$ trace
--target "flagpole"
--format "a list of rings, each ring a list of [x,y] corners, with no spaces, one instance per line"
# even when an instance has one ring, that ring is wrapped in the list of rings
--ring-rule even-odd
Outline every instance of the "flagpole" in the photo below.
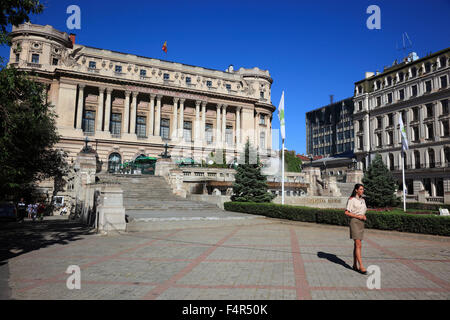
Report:
[[[285,167],[285,160],[284,153],[285,145],[284,147],[285,141],[286,140],[282,139],[282,205],[286,204],[285,203],[285,188],[284,184],[285,180],[285,173],[284,175]]]

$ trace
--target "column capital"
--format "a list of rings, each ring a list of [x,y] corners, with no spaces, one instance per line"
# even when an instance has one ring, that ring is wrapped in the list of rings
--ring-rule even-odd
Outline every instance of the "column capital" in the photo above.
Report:
[[[131,91],[126,90],[125,92],[125,96],[128,97],[131,95]]]
[[[173,103],[178,103],[179,99],[180,98],[174,97],[173,98]]]
[[[207,103],[207,101],[201,101],[202,106],[206,107]]]
[[[98,86],[99,93],[104,93],[106,89],[106,87],[100,86],[99,88]]]
[[[195,104],[196,106],[200,106],[202,102],[202,101],[197,100],[196,102],[195,100]]]
[[[228,105],[224,104],[222,104],[222,109],[225,110],[227,109]]]
[[[185,104],[183,103],[187,100],[183,98],[181,98],[179,99],[180,103]]]
[[[163,95],[158,95],[160,94],[156,95],[157,101],[160,102],[163,97]]]
[[[222,106],[222,104],[217,104],[216,107],[219,111],[220,111],[220,110]]]
[[[83,89],[87,86],[84,84],[78,84],[78,87],[81,89]]]
[[[155,94],[150,94],[150,98],[153,99],[155,99],[157,95]]]
[[[107,87],[106,90],[107,93],[110,94],[112,93],[114,89],[110,87]]]
[[[137,91],[133,91],[132,94],[133,97],[137,97],[139,94],[139,92]]]

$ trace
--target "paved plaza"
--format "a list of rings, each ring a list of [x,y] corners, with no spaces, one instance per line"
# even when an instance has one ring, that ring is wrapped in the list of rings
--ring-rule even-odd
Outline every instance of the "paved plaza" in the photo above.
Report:
[[[450,299],[450,238],[372,230],[366,230],[363,246],[363,259],[366,268],[370,265],[378,265],[381,271],[381,289],[368,289],[366,283],[368,276],[357,273],[351,269],[353,244],[347,227],[330,226],[286,221],[253,216],[253,219],[236,219],[223,226],[200,221],[185,228],[181,220],[168,227],[168,221],[161,221],[161,230],[127,233],[110,236],[99,235],[87,232],[78,225],[61,220],[50,221],[34,224],[27,222],[18,232],[12,227],[1,232],[2,256],[0,263],[0,288],[3,299],[177,299],[238,300],[352,299]],[[72,264],[81,268],[81,290],[69,290],[65,284],[69,275],[64,272]],[[13,232],[17,236],[22,231],[22,239],[11,241]]]

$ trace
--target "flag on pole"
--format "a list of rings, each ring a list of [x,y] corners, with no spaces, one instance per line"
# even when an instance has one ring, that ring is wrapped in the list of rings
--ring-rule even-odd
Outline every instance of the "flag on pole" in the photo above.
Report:
[[[402,116],[400,116],[399,119],[400,130],[402,137],[402,143],[403,151],[405,151],[409,149],[408,144],[406,132],[406,130],[403,123]]]
[[[162,49],[166,54],[167,52],[167,41],[165,41],[165,43],[163,45]]]
[[[280,122],[280,128],[282,140],[285,140],[285,122],[284,103],[284,92],[283,90],[282,95],[278,109],[278,114]]]

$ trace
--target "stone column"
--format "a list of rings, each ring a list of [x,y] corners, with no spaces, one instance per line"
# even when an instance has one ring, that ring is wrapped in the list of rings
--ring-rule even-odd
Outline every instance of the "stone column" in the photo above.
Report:
[[[130,104],[130,96],[131,92],[129,91],[125,91],[124,111],[124,132],[125,134],[129,133],[129,122]]]
[[[433,127],[434,131],[434,140],[436,141],[440,141],[441,134],[440,133],[440,128],[439,115],[441,115],[441,110],[440,106],[441,106],[440,102],[438,103],[433,103],[433,107],[434,111],[433,113],[434,119]]]
[[[110,131],[110,127],[111,109],[111,97],[113,89],[109,88],[106,89],[107,94],[105,106],[105,116],[104,131],[108,132]]]
[[[104,99],[104,94],[105,88],[103,87],[99,87],[98,107],[97,110],[98,110],[97,115],[97,126],[96,131],[103,131],[103,117]]]
[[[132,100],[130,112],[130,132],[131,134],[135,134],[136,132],[136,126],[137,108],[137,102],[138,92],[133,92],[132,95]]]
[[[258,112],[257,111],[255,117],[254,121],[255,125],[254,126],[254,136],[255,134],[254,142],[255,148],[259,149],[258,148],[259,144],[259,119],[260,113]]]
[[[369,116],[367,113],[364,117],[364,151],[366,151],[366,152],[370,151],[370,142],[369,123]]]
[[[154,107],[154,102],[156,95],[152,94],[150,94],[149,112],[147,120],[148,136],[149,137],[154,135],[154,116],[155,112]]]
[[[241,108],[239,105],[236,109],[236,143],[238,146],[241,142]]]
[[[426,108],[425,106],[421,106],[420,108],[419,106],[419,131],[420,141],[423,142],[423,139],[424,141],[426,134],[425,136],[424,120],[425,116]]]
[[[180,103],[179,114],[180,112],[179,121],[179,126],[178,130],[179,134],[178,135],[180,139],[183,139],[184,125],[184,105],[185,99],[180,99]]]
[[[156,110],[155,122],[154,135],[156,136],[160,136],[160,129],[161,111],[161,101],[162,97],[161,95],[157,95],[156,98],[157,99]]]
[[[85,86],[84,84],[80,84],[79,87],[78,106],[77,110],[77,114],[76,129],[82,129],[82,121],[84,106],[84,90]]]
[[[221,134],[220,129],[221,125],[220,120],[221,119],[220,116],[221,105],[218,104],[216,108],[217,108],[216,113],[216,144],[218,144],[221,140]]]
[[[200,140],[201,139],[200,132],[201,125],[200,120],[200,107],[201,101],[196,101],[196,111],[195,124],[194,129],[195,127],[194,143],[198,143]]]
[[[202,143],[206,141],[206,132],[205,134],[206,126],[206,108],[207,102],[203,101],[202,104],[202,120],[201,131],[200,135]]]
[[[226,125],[227,105],[222,105],[222,135],[221,139],[223,143],[224,147],[226,144]]]
[[[178,104],[179,98],[175,98],[174,96],[173,101],[173,115],[172,134],[172,139],[176,139],[178,135],[177,122],[177,118]]]

